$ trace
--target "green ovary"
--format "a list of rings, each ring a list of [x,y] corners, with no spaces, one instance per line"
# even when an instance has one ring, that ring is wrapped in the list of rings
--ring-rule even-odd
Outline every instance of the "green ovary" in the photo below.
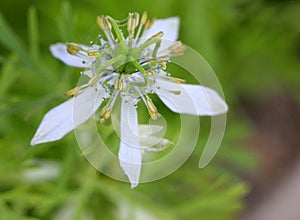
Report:
[[[120,73],[127,74],[131,74],[137,71],[136,65],[132,62],[134,61],[138,62],[140,60],[142,52],[140,48],[129,48],[129,46],[127,44],[122,42],[123,43],[119,43],[115,48],[113,52],[114,57],[118,57],[121,56],[122,58],[117,62],[113,64],[113,69],[114,67],[115,72]]]

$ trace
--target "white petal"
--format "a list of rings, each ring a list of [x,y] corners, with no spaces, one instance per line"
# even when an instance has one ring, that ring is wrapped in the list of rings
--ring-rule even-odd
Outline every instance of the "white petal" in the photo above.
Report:
[[[161,79],[157,79],[156,82],[157,88],[155,91],[158,95],[161,100],[173,111],[179,113],[197,115],[215,115],[222,114],[228,111],[228,107],[225,101],[213,90],[204,86],[187,84],[179,84],[175,83],[165,80]],[[179,91],[180,93],[178,96],[169,91]]]
[[[139,125],[139,131],[140,137],[157,136],[161,135],[160,134],[159,132],[164,132],[164,127],[160,125],[156,125],[142,124],[143,125]]]
[[[165,134],[165,129],[164,127],[159,125],[155,125],[143,124],[144,125],[139,125],[139,133],[141,148],[145,149],[146,148],[151,148],[161,142],[163,138],[164,132]]]
[[[90,118],[102,103],[102,94],[101,94],[95,90],[95,87],[89,87],[81,94],[74,98],[72,98],[56,107],[50,110],[44,117],[40,125],[31,142],[31,145],[53,141],[57,140],[61,138],[76,127],[83,123]]]
[[[145,151],[150,152],[157,152],[162,151],[173,145],[174,147],[174,143],[167,139],[161,138],[158,141],[156,140],[150,140],[152,137],[148,137],[151,138],[142,140],[141,138],[141,143],[142,145],[145,149]],[[155,141],[157,141],[158,142],[157,143],[153,145],[152,143]],[[150,146],[149,144],[150,142]]]
[[[66,49],[66,45],[63,43],[57,43],[50,46],[50,50],[53,56],[57,58],[66,64],[70,66],[78,67],[83,68],[87,67],[87,63],[91,61],[93,59],[91,58],[81,58],[74,55],[69,54]]]
[[[121,141],[118,155],[119,157],[120,165],[123,170],[128,177],[128,178],[131,183],[131,188],[138,186],[140,176],[142,159],[139,138],[138,133],[138,125],[137,112],[133,103],[133,98],[122,97],[121,115],[121,119],[120,121],[121,129],[120,133],[121,137]]]
[[[180,22],[179,17],[169,17],[171,18],[163,19],[159,19],[155,21],[155,22],[149,30],[145,31],[141,38],[141,42],[143,42],[148,39],[148,38],[161,31],[163,31],[164,35],[162,39],[163,39],[160,48],[160,50],[166,49],[168,47],[178,39],[179,26]]]

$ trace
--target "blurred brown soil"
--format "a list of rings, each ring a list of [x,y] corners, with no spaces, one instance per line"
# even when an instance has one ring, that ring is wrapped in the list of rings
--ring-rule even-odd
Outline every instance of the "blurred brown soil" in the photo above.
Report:
[[[297,160],[300,156],[300,106],[294,98],[285,91],[281,91],[269,95],[261,100],[254,103],[242,101],[241,102],[242,109],[252,122],[255,129],[253,135],[250,139],[248,145],[254,151],[258,158],[259,162],[259,169],[255,171],[253,175],[248,176],[247,180],[252,188],[251,192],[246,199],[248,206],[245,213],[251,212],[259,202],[269,197],[270,193],[275,189],[278,183],[287,176]]]

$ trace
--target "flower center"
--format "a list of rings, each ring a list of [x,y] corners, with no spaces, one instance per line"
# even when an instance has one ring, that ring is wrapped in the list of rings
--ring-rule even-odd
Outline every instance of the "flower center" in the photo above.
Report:
[[[138,13],[129,13],[128,19],[119,21],[114,19],[109,16],[98,16],[97,23],[104,33],[106,41],[99,34],[99,46],[91,41],[91,47],[87,49],[78,44],[72,43],[66,43],[69,54],[88,59],[87,68],[83,73],[89,76],[90,80],[87,84],[77,87],[66,92],[66,96],[76,96],[88,87],[94,86],[98,86],[105,95],[103,97],[109,99],[108,104],[102,109],[99,122],[103,122],[110,117],[111,110],[118,95],[134,97],[137,103],[141,98],[146,106],[151,117],[155,119],[160,116],[155,106],[152,102],[147,93],[153,93],[152,87],[155,82],[155,77],[160,77],[177,82],[176,79],[171,77],[165,72],[167,62],[169,61],[171,56],[183,55],[184,47],[180,42],[175,42],[170,46],[162,51],[160,47],[162,42],[163,32],[160,31],[153,35],[144,39],[148,31],[154,23],[156,19],[148,20],[147,13],[144,13],[141,18]],[[177,95],[179,91],[170,91]]]
[[[126,43],[122,42],[122,43],[117,44],[113,52],[114,56],[116,57],[121,56],[120,61],[119,61],[114,64],[113,65],[114,71],[118,73],[131,74],[137,71],[136,63],[135,62],[139,63],[139,62],[141,58],[142,52],[140,48],[129,48],[129,47]]]

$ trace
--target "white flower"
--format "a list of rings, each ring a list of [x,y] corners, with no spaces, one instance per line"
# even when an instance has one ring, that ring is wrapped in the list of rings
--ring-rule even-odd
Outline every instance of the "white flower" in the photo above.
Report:
[[[157,20],[149,20],[145,12],[140,19],[139,13],[130,13],[126,20],[118,21],[108,16],[99,16],[97,22],[105,35],[105,40],[99,35],[100,45],[91,42],[91,47],[72,43],[59,43],[51,45],[50,49],[53,55],[68,65],[77,67],[86,68],[81,73],[91,78],[88,83],[70,90],[65,94],[72,98],[49,111],[44,117],[38,129],[31,142],[32,145],[58,140],[76,127],[88,120],[101,105],[104,99],[109,99],[108,103],[102,108],[99,120],[100,124],[110,117],[110,112],[118,95],[122,98],[120,127],[121,141],[118,155],[121,167],[127,175],[132,187],[137,186],[139,181],[142,161],[142,151],[141,146],[145,146],[145,138],[140,138],[136,107],[140,99],[144,102],[151,117],[156,120],[160,115],[155,106],[147,94],[153,93],[157,94],[164,104],[169,107],[172,111],[184,114],[201,115],[215,115],[224,113],[229,109],[223,99],[213,90],[204,86],[184,84],[184,80],[171,77],[166,70],[166,65],[172,56],[182,55],[185,49],[181,42],[177,41],[179,24],[179,18],[175,17]],[[164,139],[159,143],[163,145],[171,145],[168,140]]]

